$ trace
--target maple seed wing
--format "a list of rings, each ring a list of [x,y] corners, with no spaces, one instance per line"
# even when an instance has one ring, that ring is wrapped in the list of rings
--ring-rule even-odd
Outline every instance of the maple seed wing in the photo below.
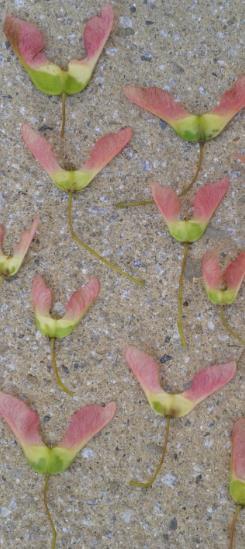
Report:
[[[245,75],[241,75],[237,80],[231,88],[223,94],[218,105],[209,113],[202,115],[202,119],[203,127],[206,139],[211,139],[215,137],[221,133],[221,132],[231,120],[239,111],[245,107]]]
[[[193,205],[193,220],[199,223],[204,223],[206,227],[208,223],[217,208],[223,199],[228,190],[230,185],[228,178],[224,178],[221,180],[217,181],[214,183],[208,183],[202,186],[197,192],[194,198]]]
[[[77,412],[75,412],[71,418],[70,422],[62,440],[57,447],[53,448],[56,456],[61,456],[63,463],[63,471],[67,468],[81,449],[86,445],[88,441],[98,433],[111,421],[115,414],[116,410],[116,403],[111,402],[104,407],[97,405],[89,405],[81,407]]]
[[[84,40],[84,45],[87,55],[85,59],[79,60],[76,59],[71,61],[68,65],[68,73],[69,77],[65,84],[65,91],[68,95],[82,91],[88,84],[91,78],[93,71],[111,32],[113,24],[113,11],[111,6],[107,5],[102,10],[100,15],[93,17],[86,23],[83,36]]]
[[[201,262],[202,270],[202,275],[205,287],[208,289],[215,289],[219,290],[222,286],[223,280],[223,275],[222,270],[219,264],[219,259],[218,255],[215,251],[211,251],[205,253],[202,259],[202,264]]]
[[[227,362],[227,363],[210,366],[199,371],[193,378],[189,389],[188,389],[182,393],[183,397],[187,399],[192,402],[192,408],[193,408],[202,401],[220,389],[233,379],[235,375],[236,371],[236,362]]]
[[[233,427],[232,436],[232,450],[231,469],[230,488],[230,492],[231,496],[237,504],[241,505],[245,505],[245,418],[243,417],[236,421]]]
[[[80,320],[86,313],[88,309],[94,302],[99,294],[100,290],[100,284],[99,280],[95,277],[91,277],[87,285],[81,287],[80,289],[73,293],[66,306],[66,313],[63,319],[71,322],[77,324]]]

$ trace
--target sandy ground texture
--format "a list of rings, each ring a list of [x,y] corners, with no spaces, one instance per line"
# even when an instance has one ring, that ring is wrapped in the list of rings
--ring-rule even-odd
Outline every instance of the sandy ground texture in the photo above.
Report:
[[[227,255],[242,247],[244,200],[242,165],[233,159],[242,149],[242,114],[238,115],[221,135],[206,146],[203,168],[195,186],[227,176],[231,182],[231,190],[219,208],[203,238],[191,247],[185,280],[184,320],[188,343],[186,352],[181,348],[176,325],[177,304],[176,299],[182,249],[169,235],[155,206],[121,211],[114,209],[117,201],[150,196],[148,181],[155,180],[179,190],[192,177],[198,154],[198,146],[184,142],[164,122],[129,103],[122,93],[122,86],[129,83],[165,87],[194,112],[208,111],[242,71],[242,4],[237,0],[177,1],[143,0],[112,3],[118,16],[117,25],[103,52],[90,85],[83,93],[69,97],[67,104],[66,152],[72,162],[79,166],[97,137],[129,124],[135,132],[131,143],[93,182],[84,192],[75,196],[74,219],[76,230],[90,245],[146,281],[145,289],[137,287],[108,270],[70,240],[66,218],[67,196],[56,188],[25,148],[20,137],[20,125],[26,120],[46,136],[60,153],[60,98],[44,96],[34,88],[3,35],[1,39],[1,184],[0,195],[1,221],[7,225],[7,250],[11,248],[23,227],[28,225],[36,212],[40,213],[41,225],[24,265],[16,277],[2,283],[0,306],[1,336],[0,340],[1,388],[26,400],[39,412],[45,440],[52,445],[58,441],[72,412],[82,404],[115,400],[118,406],[116,418],[79,455],[69,470],[50,479],[49,503],[58,532],[57,548],[227,549],[228,525],[235,507],[228,494],[228,476],[233,422],[244,413],[245,365],[241,363],[235,381],[203,403],[188,417],[173,422],[165,465],[153,488],[146,492],[127,485],[131,478],[145,479],[159,459],[165,421],[153,414],[138,384],[129,371],[123,357],[123,347],[130,342],[149,352],[162,363],[161,374],[168,391],[181,390],[201,366],[238,358],[241,348],[223,331],[216,309],[208,302],[200,281],[200,258],[206,249],[218,245]],[[9,429],[1,421],[0,458],[1,491],[0,498],[0,546],[5,548],[42,549],[50,546],[51,534],[41,496],[43,478],[31,470]],[[61,314],[68,295],[86,281],[88,275],[95,274],[101,279],[101,296],[77,329],[57,344],[58,364],[64,382],[77,393],[73,399],[56,389],[50,366],[49,342],[35,329],[30,297],[32,277],[37,273],[43,274],[55,293],[55,311]],[[56,0],[12,0],[0,3],[2,16],[7,11],[37,24],[48,36],[47,56],[64,66],[71,58],[82,56],[81,33],[85,20],[99,11],[104,1]],[[231,324],[241,332],[244,292],[240,291],[237,301],[227,312]],[[237,549],[244,547],[245,526],[243,513],[237,532]]]

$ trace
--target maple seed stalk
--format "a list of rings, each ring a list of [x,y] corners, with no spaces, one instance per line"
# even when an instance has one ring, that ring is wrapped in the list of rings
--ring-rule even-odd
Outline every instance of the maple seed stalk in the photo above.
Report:
[[[66,115],[66,93],[62,93],[62,97],[61,95],[62,101],[62,111],[61,126],[61,130],[60,135],[63,140],[64,138],[65,133]]]
[[[225,316],[224,310],[224,306],[221,306],[220,308],[220,312],[219,316],[223,327],[228,335],[232,338],[236,339],[241,345],[245,345],[245,339],[241,337],[233,327],[231,327],[228,321]]]
[[[170,427],[170,423],[171,417],[167,415],[166,420],[166,428],[164,438],[163,446],[161,456],[159,463],[156,468],[155,471],[148,481],[144,482],[136,481],[137,480],[132,480],[129,482],[130,486],[145,488],[151,488],[153,484],[159,473],[162,467],[166,453],[169,436]]]
[[[56,547],[56,542],[57,534],[56,530],[51,514],[49,510],[48,503],[48,489],[49,475],[46,475],[45,477],[45,481],[43,491],[43,497],[44,505],[47,517],[51,526],[52,532],[52,542],[51,549],[55,549]]]
[[[182,261],[180,277],[179,278],[178,299],[178,306],[177,325],[180,338],[182,347],[186,349],[186,339],[184,334],[183,325],[183,298],[184,280],[184,276],[186,267],[187,257],[189,249],[189,245],[188,243],[184,243],[184,252]]]
[[[199,155],[196,167],[196,170],[190,182],[179,194],[180,198],[186,195],[193,186],[195,182],[196,182],[202,166],[204,155],[204,143],[199,143]],[[152,205],[155,203],[153,199],[142,199],[144,200],[132,201],[129,202],[123,201],[116,203],[115,207],[118,209],[122,209],[130,207],[139,207],[148,205]]]
[[[56,380],[57,384],[61,390],[71,396],[74,396],[75,393],[69,389],[65,386],[61,379],[58,371],[56,358],[55,343],[55,338],[50,338],[51,363],[52,367]]]
[[[199,143],[199,155],[196,167],[196,170],[189,184],[180,192],[179,196],[185,196],[193,186],[195,182],[196,182],[202,166],[204,155],[204,143]]]
[[[145,282],[142,278],[135,277],[124,271],[120,267],[120,266],[115,263],[108,260],[104,257],[100,255],[97,251],[81,240],[75,232],[73,228],[72,208],[73,202],[73,197],[72,192],[69,192],[68,201],[67,217],[71,238],[81,247],[87,251],[102,263],[121,276],[126,278],[137,285],[144,286]]]
[[[241,508],[241,506],[237,504],[236,509],[233,518],[229,527],[229,549],[235,549],[235,544],[236,530],[236,526],[239,519]]]

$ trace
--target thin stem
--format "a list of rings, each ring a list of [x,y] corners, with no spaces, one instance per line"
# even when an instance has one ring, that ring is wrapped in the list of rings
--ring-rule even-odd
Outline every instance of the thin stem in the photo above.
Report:
[[[179,196],[181,197],[185,196],[192,187],[196,181],[200,172],[201,169],[204,156],[204,143],[199,143],[199,155],[196,167],[196,170],[189,184],[185,187],[183,189],[180,193]]]
[[[185,196],[187,193],[192,187],[196,181],[200,172],[202,166],[204,155],[204,143],[199,143],[199,154],[198,161],[196,166],[196,170],[190,182],[179,194],[180,197]],[[128,201],[123,201],[116,203],[115,207],[119,209],[122,209],[132,207],[138,207],[155,204],[153,199],[142,199],[144,200],[126,202]]]
[[[152,486],[162,467],[166,453],[169,436],[170,427],[170,423],[171,417],[167,415],[166,420],[166,427],[165,431],[163,444],[161,456],[159,463],[156,468],[155,471],[148,481],[144,482],[140,482],[135,480],[131,480],[129,484],[132,486],[137,487],[148,488]]]
[[[55,375],[56,380],[57,384],[60,388],[60,389],[66,393],[71,396],[74,396],[75,393],[73,392],[65,386],[61,379],[58,371],[56,358],[55,343],[55,338],[50,338],[51,361],[52,368]]]
[[[62,119],[60,135],[63,140],[64,138],[65,132],[66,114],[66,94],[64,93],[62,93]]]
[[[240,514],[241,506],[237,504],[236,508],[233,518],[229,527],[229,549],[235,549],[235,545],[236,529],[237,522],[239,518]]]
[[[116,208],[121,209],[131,207],[135,207],[148,205],[152,205],[154,204],[154,200],[152,199],[146,199],[144,200],[136,201],[124,202],[124,201],[116,203],[115,206]]]
[[[235,329],[231,327],[228,321],[225,316],[224,307],[225,306],[221,306],[220,308],[220,312],[219,316],[222,324],[225,330],[229,336],[236,339],[241,345],[245,345],[245,339],[240,336]]]
[[[177,321],[177,325],[182,347],[185,348],[186,346],[186,341],[183,329],[183,298],[184,280],[184,276],[186,267],[187,257],[189,249],[189,245],[188,243],[184,243],[184,250],[179,280],[178,295],[178,308]]]
[[[56,548],[56,542],[57,534],[56,530],[51,514],[49,510],[48,503],[48,489],[49,475],[46,475],[45,477],[45,481],[43,491],[43,497],[44,505],[47,517],[51,526],[52,532],[52,543],[51,548],[54,549]]]
[[[81,247],[87,251],[105,265],[115,272],[124,277],[128,279],[137,285],[142,286],[146,283],[143,279],[131,275],[120,268],[120,266],[115,263],[108,260],[97,252],[97,251],[81,240],[79,236],[75,232],[73,228],[72,208],[73,202],[73,197],[71,192],[69,193],[68,202],[67,217],[68,225],[72,239]]]

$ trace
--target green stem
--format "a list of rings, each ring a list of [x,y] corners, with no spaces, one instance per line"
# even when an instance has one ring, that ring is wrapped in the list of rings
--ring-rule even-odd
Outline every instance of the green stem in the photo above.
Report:
[[[235,329],[231,327],[228,321],[225,316],[224,310],[224,306],[221,306],[220,308],[220,312],[219,316],[222,324],[225,330],[229,336],[237,340],[241,345],[245,345],[245,339],[240,336]]]
[[[199,143],[199,154],[198,161],[197,163],[195,172],[190,182],[179,194],[180,197],[184,197],[187,193],[192,187],[196,181],[200,172],[202,166],[204,155],[204,143]],[[132,207],[138,207],[155,204],[153,199],[143,199],[138,201],[134,201],[126,202],[128,201],[123,201],[116,203],[115,207],[119,209],[122,209]]]
[[[229,549],[235,549],[235,543],[236,531],[236,527],[240,514],[241,506],[237,504],[236,508],[232,521],[229,528]]]
[[[126,278],[137,285],[144,286],[145,282],[143,279],[133,276],[123,270],[120,266],[115,263],[108,260],[97,252],[97,251],[81,240],[75,232],[73,228],[72,206],[73,202],[73,196],[71,192],[69,192],[68,202],[68,206],[67,215],[68,225],[72,239],[81,247],[87,251],[102,263],[121,276]]]
[[[44,505],[47,517],[51,526],[52,532],[52,543],[51,548],[54,549],[56,548],[56,542],[57,534],[56,530],[51,514],[49,510],[48,503],[48,489],[49,475],[46,475],[45,477],[45,481],[43,491],[43,497]]]
[[[183,328],[183,298],[184,280],[184,276],[186,267],[187,257],[189,249],[189,243],[184,243],[184,250],[181,268],[181,271],[179,279],[178,296],[178,304],[177,325],[179,334],[181,342],[182,347],[186,349],[186,341]]]
[[[204,155],[204,143],[199,143],[199,155],[196,167],[196,170],[189,184],[185,187],[183,189],[180,193],[179,196],[181,197],[185,196],[192,187],[196,181],[200,172],[202,166]]]
[[[57,384],[63,392],[64,392],[71,396],[74,396],[75,393],[73,392],[65,386],[60,377],[58,370],[56,358],[55,343],[55,338],[50,338],[51,361],[52,368],[56,379]]]
[[[65,133],[66,115],[66,94],[64,93],[62,93],[62,117],[61,128],[60,135],[63,140],[64,138]]]
[[[136,487],[147,488],[146,489],[152,486],[160,471],[162,467],[166,453],[169,436],[170,427],[170,423],[171,417],[167,415],[166,420],[166,428],[164,438],[163,446],[160,460],[152,476],[146,482],[142,482],[135,480],[131,480],[129,484],[132,486]]]

